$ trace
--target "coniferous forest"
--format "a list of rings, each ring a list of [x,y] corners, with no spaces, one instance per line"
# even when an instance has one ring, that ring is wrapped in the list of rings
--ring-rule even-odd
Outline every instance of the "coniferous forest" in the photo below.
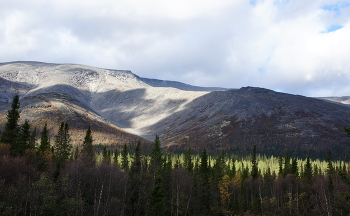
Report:
[[[249,156],[220,154],[210,156],[205,149],[199,154],[188,149],[181,154],[168,154],[162,150],[160,140],[157,135],[151,150],[146,150],[140,141],[132,145],[125,145],[120,149],[112,149],[110,145],[98,149],[93,141],[93,132],[88,125],[85,137],[81,145],[73,146],[70,138],[75,135],[70,133],[69,126],[65,121],[61,123],[53,141],[50,141],[46,123],[40,130],[30,128],[30,122],[26,121],[19,126],[19,97],[15,96],[7,116],[7,122],[0,138],[0,215],[140,215],[265,215],[350,215],[350,176],[349,163],[345,161],[334,161],[331,150],[325,152],[326,160],[322,161],[316,159],[290,157],[287,151],[279,155],[266,157],[259,154],[259,149],[255,144]],[[350,128],[345,127],[344,136],[350,136]]]

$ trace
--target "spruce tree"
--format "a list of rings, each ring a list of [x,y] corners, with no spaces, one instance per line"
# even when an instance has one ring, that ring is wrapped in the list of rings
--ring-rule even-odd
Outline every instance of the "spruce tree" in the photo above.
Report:
[[[94,165],[95,163],[95,155],[93,147],[93,141],[91,129],[89,124],[82,146],[82,148],[81,153],[83,161],[90,164],[90,165]]]
[[[305,178],[307,182],[307,183],[311,183],[311,180],[313,176],[313,172],[312,167],[309,156],[307,156],[306,165],[305,163],[303,178]]]
[[[70,149],[72,148],[71,143],[71,141],[69,131],[69,126],[67,122],[64,124],[64,143],[67,147],[71,146]]]
[[[193,170],[193,166],[194,166],[193,164],[191,152],[191,148],[189,148],[189,149],[185,151],[184,156],[184,167],[187,172],[192,172]]]
[[[18,119],[19,121],[20,116],[19,111],[20,105],[19,101],[19,97],[17,94],[13,99],[11,106],[11,110],[8,110],[7,115],[7,122],[5,126],[4,131],[1,133],[0,142],[11,145],[10,146],[11,150],[11,152],[17,147],[15,147],[19,130]]]
[[[72,147],[70,139],[68,123],[61,122],[57,135],[55,137],[55,141],[54,152],[56,161],[59,165],[64,161],[68,159],[70,155]]]
[[[148,208],[148,215],[157,216],[164,216],[166,211],[166,194],[164,188],[164,184],[162,175],[162,171],[160,167],[156,168],[154,184],[150,192]]]
[[[330,176],[334,173],[334,170],[332,157],[332,153],[330,149],[327,149],[326,155],[327,169],[327,175]]]
[[[330,193],[330,195],[333,195],[334,185],[333,181],[332,177],[333,179],[334,170],[332,158],[332,153],[330,149],[327,149],[326,156],[327,167],[328,183],[328,189]]]
[[[291,173],[291,166],[290,159],[288,151],[287,151],[285,155],[284,168],[283,173],[284,178],[286,175]]]
[[[130,170],[131,174],[139,174],[141,171],[141,145],[140,141],[138,141],[136,146],[134,155],[133,157],[133,161],[131,165],[131,169]]]
[[[224,177],[224,172],[226,168],[225,158],[225,154],[223,150],[222,153],[216,158],[215,163],[213,167],[214,180],[216,184],[217,183],[222,180],[223,175]]]
[[[114,155],[113,157],[113,161],[117,166],[118,164],[118,149],[115,149]]]
[[[22,156],[27,149],[29,149],[30,135],[30,126],[28,120],[25,120],[25,121],[20,128],[20,131],[18,136],[16,145],[14,146],[12,150],[14,155],[18,155]]]
[[[42,130],[40,140],[39,150],[40,152],[49,151],[51,150],[49,137],[47,129],[47,125],[46,122]]]
[[[122,159],[121,164],[121,168],[125,170],[127,170],[129,167],[128,153],[127,146],[125,143],[122,151],[121,154]]]
[[[295,174],[293,175],[298,176],[299,173],[298,168],[298,163],[297,158],[293,158],[291,168],[291,174]]]
[[[254,145],[252,155],[252,161],[251,159],[252,165],[252,169],[251,174],[253,179],[257,179],[259,174],[258,170],[258,166],[256,152],[256,145]]]
[[[236,167],[235,163],[235,159],[233,156],[232,161],[232,168],[231,169],[232,177],[235,177],[236,173]]]
[[[202,152],[201,157],[199,171],[199,192],[198,190],[199,198],[199,207],[200,213],[204,214],[205,215],[209,214],[210,211],[211,197],[210,178],[209,180],[210,169],[208,165],[208,157],[206,149],[205,148]]]
[[[152,150],[151,154],[150,165],[150,169],[152,173],[156,173],[155,172],[158,167],[162,167],[163,163],[161,148],[160,140],[158,135],[156,135],[155,141],[154,141]]]
[[[129,198],[126,203],[127,208],[126,206],[127,215],[143,215],[144,211],[144,209],[141,202],[142,196],[141,192],[142,184],[142,180],[143,176],[141,172],[142,172],[141,151],[141,145],[139,140],[135,149],[135,153],[133,157],[133,161],[130,168],[128,182],[128,188],[127,193],[129,194]]]
[[[283,161],[282,154],[280,154],[278,159],[279,165],[279,170],[278,174],[283,174],[283,166],[282,168]]]

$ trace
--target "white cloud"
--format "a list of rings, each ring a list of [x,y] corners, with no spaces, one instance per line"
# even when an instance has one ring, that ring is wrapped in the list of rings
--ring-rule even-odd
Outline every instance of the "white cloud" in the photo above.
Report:
[[[196,0],[154,0],[148,1],[134,0],[126,1],[104,0],[85,1],[58,0],[52,1],[38,0],[30,1],[16,0],[8,1],[0,0],[0,50],[0,61],[34,60],[38,61],[64,63],[77,63],[106,68],[121,69],[130,69],[139,76],[180,81],[195,85],[228,87],[257,86],[298,94],[311,96],[350,95],[349,85],[350,81],[350,48],[350,1],[318,0],[313,1],[295,0],[257,0],[253,1],[237,0],[202,1]],[[329,31],[332,26],[343,26],[335,31]]]

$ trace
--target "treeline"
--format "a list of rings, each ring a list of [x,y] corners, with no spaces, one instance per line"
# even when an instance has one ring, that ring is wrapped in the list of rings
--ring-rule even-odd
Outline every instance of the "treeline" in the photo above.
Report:
[[[7,116],[7,123],[0,137],[0,214],[5,215],[151,215],[300,215],[350,215],[350,172],[346,163],[334,163],[331,150],[326,152],[327,166],[324,173],[308,157],[303,165],[295,158],[290,158],[287,153],[278,157],[278,171],[267,167],[263,171],[259,166],[258,149],[254,145],[249,163],[238,163],[235,158],[229,157],[223,152],[217,156],[210,156],[204,148],[200,155],[194,155],[189,148],[181,157],[164,154],[160,141],[157,135],[150,153],[145,152],[140,142],[131,147],[125,145],[121,151],[111,151],[103,147],[101,160],[98,160],[93,143],[93,134],[89,127],[81,145],[73,148],[70,141],[69,125],[62,122],[52,145],[44,125],[41,131],[40,143],[36,144],[32,137],[36,130],[30,131],[30,126],[28,122],[18,126],[19,112],[19,102],[15,97]],[[346,128],[348,137],[350,128]]]

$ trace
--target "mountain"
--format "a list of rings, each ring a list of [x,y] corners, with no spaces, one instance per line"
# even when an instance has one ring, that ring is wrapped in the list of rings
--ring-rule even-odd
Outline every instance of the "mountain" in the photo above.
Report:
[[[238,90],[230,90],[222,92],[212,92],[194,100],[182,111],[175,114],[152,127],[162,131],[164,135],[163,140],[173,149],[190,145],[198,150],[205,147],[210,151],[228,150],[232,152],[247,154],[251,153],[251,148],[255,143],[261,152],[268,154],[278,154],[287,150],[294,155],[313,155],[318,157],[323,156],[328,147],[338,154],[345,155],[349,147],[349,139],[344,135],[343,125],[350,125],[350,106],[344,105],[319,99],[277,92],[267,89],[251,87],[245,87]],[[202,101],[206,101],[204,107]]]
[[[198,152],[205,147],[211,152],[218,152],[222,150],[238,153],[249,153],[255,143],[261,153],[278,154],[287,150],[296,155],[322,155],[328,147],[338,154],[345,154],[350,149],[349,142],[343,131],[343,125],[350,125],[350,108],[347,97],[337,98],[313,98],[276,92],[271,90],[253,87],[246,87],[239,89],[232,89],[197,87],[178,82],[142,78],[127,70],[111,70],[73,64],[52,64],[37,62],[12,62],[0,64],[0,116],[3,124],[13,96],[18,93],[21,104],[21,119],[28,119],[35,125],[41,125],[45,122],[49,122],[53,133],[60,121],[68,121],[73,129],[81,134],[76,136],[76,142],[82,141],[82,135],[88,124],[92,124],[97,143],[116,143],[121,144],[139,139],[149,144],[156,134],[160,135],[164,147],[169,151],[177,151],[189,147]]]

